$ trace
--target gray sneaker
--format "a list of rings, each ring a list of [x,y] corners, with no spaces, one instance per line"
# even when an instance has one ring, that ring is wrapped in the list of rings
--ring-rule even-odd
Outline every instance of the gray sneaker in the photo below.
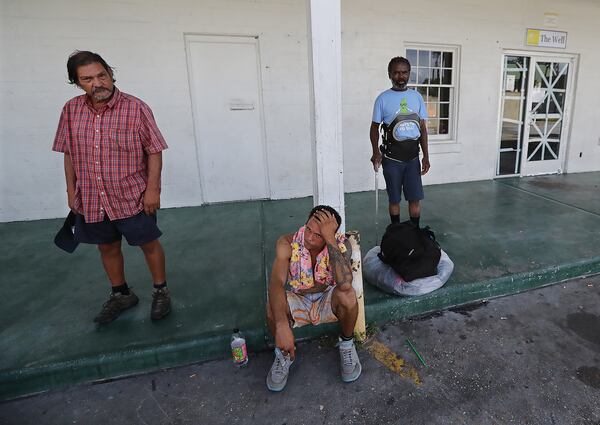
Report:
[[[358,379],[362,371],[362,367],[355,347],[354,340],[344,341],[340,338],[339,341],[340,365],[342,381],[347,382],[352,382]]]
[[[286,385],[290,367],[293,362],[288,354],[285,357],[279,348],[275,348],[275,359],[266,379],[267,386],[269,390],[276,392],[282,391]]]
[[[102,309],[98,315],[94,318],[94,322],[101,324],[106,324],[111,322],[119,316],[121,312],[138,304],[139,300],[130,288],[128,293],[130,294],[126,295],[119,293],[111,293],[109,299],[103,305]]]

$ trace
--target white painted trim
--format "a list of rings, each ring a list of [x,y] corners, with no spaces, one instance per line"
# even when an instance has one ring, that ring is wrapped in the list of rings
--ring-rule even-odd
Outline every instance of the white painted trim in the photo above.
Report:
[[[528,56],[530,57],[535,56],[540,57],[551,58],[570,59],[578,55],[577,53],[559,52],[546,51],[540,50],[541,51],[536,50],[514,49],[503,49],[502,53],[506,55]]]
[[[462,144],[457,142],[456,140],[437,140],[428,142],[429,152],[430,156],[431,155],[450,153],[458,153],[462,151]]]
[[[580,54],[573,54],[570,61],[572,68],[572,72],[570,72],[569,79],[567,82],[567,93],[566,91],[567,101],[564,110],[565,114],[567,117],[566,121],[563,126],[566,128],[566,140],[570,140],[572,129],[571,123],[577,90],[577,75],[579,66]],[[568,145],[565,143],[564,149],[563,172],[568,173],[569,153]]]
[[[258,39],[258,34],[236,33],[216,33],[194,32],[184,32],[184,38],[189,39],[195,39],[199,41],[222,42],[226,42],[230,43],[233,42],[232,39],[241,39],[250,41],[250,39]],[[229,40],[225,41],[227,37]]]
[[[520,177],[520,174],[507,174],[503,175],[498,175],[494,176],[494,179],[501,179],[513,177]]]
[[[256,36],[256,54],[257,56],[256,61],[258,69],[257,68],[258,86],[258,99],[262,138],[262,142],[261,144],[263,152],[263,159],[265,170],[265,180],[266,194],[268,199],[272,199],[272,194],[270,174],[269,159],[267,145],[267,135],[265,118],[263,92],[263,77],[261,59],[260,40],[259,36]]]
[[[194,75],[189,46],[190,41],[188,34],[183,33],[186,59],[187,71],[189,102],[192,119],[192,124],[194,139],[194,150],[196,154],[196,163],[200,189],[200,200],[202,204],[206,203],[205,195],[206,191],[203,181],[200,162],[200,155],[198,143],[198,136],[195,121],[196,123],[196,114],[194,107],[193,93],[195,93],[192,75]]]
[[[510,152],[515,150],[501,147],[502,139],[502,129],[505,122],[518,125],[518,142],[520,142],[518,147],[521,151],[517,151],[518,156],[517,160],[519,165],[519,172],[520,172],[522,161],[521,156],[523,148],[523,139],[520,134],[525,124],[521,119],[517,120],[509,119],[504,118],[504,106],[507,99],[511,101],[519,101],[519,117],[522,117],[524,106],[526,103],[526,96],[521,95],[517,96],[506,96],[504,88],[505,66],[507,56],[516,56],[531,59],[530,57],[519,54],[507,54],[503,52],[501,55],[500,80],[499,85],[498,99],[499,103],[496,139],[497,139],[495,168],[493,174],[493,178],[502,177],[506,175],[499,175],[500,167],[500,154],[503,152]],[[529,71],[528,66],[516,68],[522,77],[520,92],[528,92],[524,84],[527,78]],[[509,174],[514,176],[519,174]]]
[[[494,178],[502,177],[499,175],[500,163],[500,151],[502,135],[502,131],[504,108],[503,96],[504,86],[504,75],[505,57],[508,55],[504,52],[501,52],[500,57],[500,65],[499,67],[500,71],[498,99],[498,105],[497,112],[498,110],[497,124],[496,141],[497,139],[496,150],[496,161],[494,170],[492,174]]]

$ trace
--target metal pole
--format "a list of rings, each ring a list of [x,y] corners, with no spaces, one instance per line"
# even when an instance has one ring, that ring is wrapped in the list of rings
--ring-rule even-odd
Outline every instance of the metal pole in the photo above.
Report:
[[[380,243],[379,242],[378,220],[379,199],[378,192],[378,187],[379,173],[377,169],[375,172],[375,232],[376,244]]]

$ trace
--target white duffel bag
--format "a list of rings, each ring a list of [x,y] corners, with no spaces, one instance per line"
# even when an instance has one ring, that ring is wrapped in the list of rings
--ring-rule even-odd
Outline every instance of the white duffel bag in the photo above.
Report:
[[[395,271],[392,267],[382,262],[377,255],[380,251],[380,247],[376,246],[368,251],[363,260],[363,274],[367,282],[390,294],[410,296],[422,295],[433,291],[439,288],[445,284],[453,271],[454,265],[446,253],[442,249],[440,260],[437,267],[437,274],[433,276],[417,279],[407,282],[399,275]]]

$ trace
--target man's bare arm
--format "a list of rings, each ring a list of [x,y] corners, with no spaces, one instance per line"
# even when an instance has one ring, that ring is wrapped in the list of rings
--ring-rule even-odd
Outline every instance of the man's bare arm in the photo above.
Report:
[[[281,236],[276,243],[276,255],[273,264],[268,288],[269,296],[269,302],[275,323],[277,324],[281,323],[288,324],[287,309],[287,300],[285,292],[285,283],[287,276],[291,254],[291,247],[290,243],[285,236]]]
[[[333,271],[335,281],[340,290],[345,290],[351,288],[353,279],[350,260],[352,252],[350,244],[346,240],[345,245],[347,251],[343,254],[336,243],[327,242],[327,246],[329,255],[329,261]]]
[[[151,154],[148,155],[148,172],[148,178],[147,189],[154,190],[160,190],[160,186],[162,167],[162,151],[157,153]]]
[[[423,155],[422,164],[421,174],[425,174],[429,171],[430,167],[428,147],[428,135],[427,128],[425,120],[421,119],[420,122],[420,132],[421,130],[420,144],[422,151]]]
[[[289,324],[287,297],[285,291],[285,284],[289,268],[290,259],[292,254],[289,235],[284,235],[279,238],[276,244],[276,256],[272,268],[268,291],[269,295],[269,304],[275,327],[275,345],[285,354],[289,354],[293,360],[295,357],[295,340]]]
[[[72,164],[71,157],[69,153],[64,153],[64,167],[66,183],[66,187],[68,200],[68,207],[72,210],[74,207],[74,202],[76,186],[76,177],[74,169]]]
[[[160,207],[160,186],[162,166],[162,152],[148,155],[147,169],[148,179],[146,190],[144,194],[144,210],[146,214],[154,214]]]
[[[329,259],[329,263],[333,272],[335,281],[340,290],[344,291],[352,288],[352,274],[350,261],[351,253],[351,248],[349,243],[345,243],[346,252],[342,253],[337,243],[335,233],[338,227],[338,224],[334,216],[329,212],[325,210],[320,210],[314,213],[315,219],[319,222],[322,235],[328,249]]]
[[[379,149],[379,133],[380,123],[372,122],[370,128],[370,138],[372,149],[372,154],[371,161],[373,164],[375,172],[377,171],[382,161],[382,155]]]

